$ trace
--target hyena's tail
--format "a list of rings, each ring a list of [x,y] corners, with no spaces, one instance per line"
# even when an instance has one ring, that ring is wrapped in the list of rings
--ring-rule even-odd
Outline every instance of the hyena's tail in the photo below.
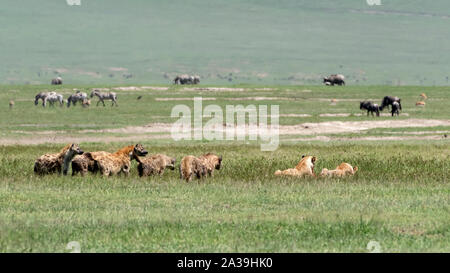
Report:
[[[356,173],[358,171],[358,167],[356,166],[354,167],[353,168],[353,173]]]
[[[281,170],[277,170],[274,174],[274,175],[279,176],[283,173],[282,172]]]

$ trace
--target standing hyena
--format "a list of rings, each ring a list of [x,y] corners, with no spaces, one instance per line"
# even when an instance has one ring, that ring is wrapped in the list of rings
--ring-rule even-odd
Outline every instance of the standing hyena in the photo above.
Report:
[[[207,170],[207,172],[209,176],[213,176],[213,173],[215,169],[218,170],[220,170],[222,162],[222,156],[219,156],[212,153],[208,153],[199,157],[199,158],[205,166]]]
[[[188,182],[192,180],[192,176],[194,176],[194,175],[199,179],[203,178],[203,177],[207,176],[208,172],[207,168],[199,158],[195,157],[196,156],[188,155],[190,156],[186,156],[181,160],[180,167],[180,179],[185,179],[187,183]]]
[[[139,162],[138,166],[138,170],[139,176],[148,176],[157,174],[161,176],[166,168],[173,170],[175,169],[175,165],[176,159],[163,154],[157,154],[149,157],[142,158],[138,157],[136,160]]]
[[[40,157],[35,161],[34,168],[34,173],[41,175],[55,173],[61,173],[62,170],[64,175],[67,175],[68,167],[73,158],[78,154],[83,154],[83,152],[80,148],[78,144],[72,143],[74,144],[69,144],[64,147],[59,153],[51,154],[45,154]]]

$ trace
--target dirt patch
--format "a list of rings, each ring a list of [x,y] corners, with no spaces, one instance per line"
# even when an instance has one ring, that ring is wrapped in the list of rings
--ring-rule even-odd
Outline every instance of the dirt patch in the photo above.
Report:
[[[216,87],[196,87],[194,88],[186,87],[181,90],[186,91],[214,91],[218,92],[229,91],[233,91],[238,92],[247,91],[247,89],[241,88],[234,88]]]
[[[92,88],[92,90],[105,91],[110,91],[110,89],[108,88]]]
[[[107,129],[95,130],[88,129],[79,131],[79,133],[117,133],[138,134],[151,133],[166,132],[170,132],[172,125],[171,123],[152,123],[142,126],[130,126],[122,128]]]
[[[280,101],[295,100],[295,99],[283,97],[238,97],[234,98],[224,98],[224,100],[241,101],[251,100],[252,101],[258,101],[275,100]]]
[[[155,98],[155,101],[192,101],[195,99],[193,98],[169,98],[165,97],[167,98]],[[202,97],[202,101],[212,101],[217,99],[215,98],[209,97]]]
[[[152,139],[167,139],[171,137],[170,135],[137,135],[118,137],[111,136],[75,137],[64,135],[58,135],[54,136],[44,136],[25,138],[3,139],[0,140],[0,145],[33,145],[49,143],[71,143],[94,142],[108,143],[113,142],[137,142]]]
[[[382,132],[385,134],[394,134],[411,135],[417,135],[434,134],[450,134],[450,131],[419,131],[401,132],[395,132],[391,131],[393,132]]]
[[[113,90],[120,91],[142,91],[143,89],[139,87],[133,86],[129,86],[127,87],[117,87],[113,88]]]
[[[351,115],[350,113],[324,113],[325,114],[321,114],[318,116],[323,117],[347,117]]]
[[[304,138],[286,139],[282,141],[293,141],[297,142],[308,141],[321,141],[325,142],[332,141],[389,141],[412,140],[439,140],[446,139],[442,136],[434,135],[436,136],[391,136],[379,137],[375,136],[371,137],[338,137],[318,136],[310,138]]]
[[[283,117],[311,117],[311,115],[309,114],[281,114],[278,116]]]
[[[309,138],[303,138],[289,139],[286,141],[306,141],[317,140],[321,141],[340,140],[371,140],[376,141],[383,140],[387,141],[392,140],[437,140],[446,138],[442,135],[420,136],[390,136],[380,137],[376,136],[358,137],[335,137],[319,136],[323,134],[354,133],[375,128],[397,128],[420,127],[450,126],[450,120],[414,119],[406,119],[402,120],[392,119],[393,120],[361,121],[348,122],[337,121],[314,123],[304,123],[296,125],[285,125],[279,126],[279,135],[319,135]],[[117,133],[130,134],[130,136],[117,137],[113,136],[86,136],[74,137],[67,134],[55,135],[54,132],[48,130],[44,133],[53,133],[49,135],[34,132],[33,136],[22,138],[8,138],[0,139],[0,145],[8,145],[23,144],[21,145],[48,143],[89,142],[139,141],[147,139],[169,139],[172,127],[172,123],[151,123],[143,126],[130,126],[122,128],[95,130],[86,129],[78,131],[78,133]],[[224,124],[218,126],[216,130],[225,132],[234,128],[237,134],[243,134],[248,135],[257,134],[256,127],[251,130],[247,127],[238,127],[233,124]],[[160,133],[160,135],[145,135],[149,133]]]
[[[161,91],[165,91],[169,89],[169,87],[165,87],[151,86],[142,86],[141,88],[145,90],[152,90]]]
[[[256,88],[252,90],[259,91],[273,91],[278,89],[272,88]]]
[[[279,130],[281,135],[297,134],[302,135],[327,134],[360,132],[366,130],[376,128],[395,128],[418,127],[450,126],[450,120],[413,119],[398,120],[394,119],[392,120],[366,121],[355,121],[353,122],[349,121],[345,122],[339,121],[324,122],[318,123],[305,123],[297,125],[288,125],[280,126]]]
[[[331,102],[360,102],[363,100],[359,99],[341,99],[323,98],[310,98],[306,100],[310,100],[316,101]],[[372,101],[376,101],[379,99],[368,99],[366,100]]]
[[[111,71],[118,72],[124,72],[129,70],[127,68],[119,67],[109,67],[110,72]]]

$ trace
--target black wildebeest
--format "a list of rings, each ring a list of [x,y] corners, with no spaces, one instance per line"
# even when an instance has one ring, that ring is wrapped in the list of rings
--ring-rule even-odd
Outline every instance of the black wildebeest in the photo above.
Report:
[[[395,113],[396,114],[397,114],[398,117],[399,115],[399,108],[401,111],[401,106],[399,102],[395,101],[392,104],[392,108],[391,113],[393,117]]]
[[[397,97],[389,96],[385,96],[382,101],[381,108],[382,109],[386,107],[389,109],[389,105],[393,106],[393,102],[397,102],[398,104],[399,110],[402,110],[401,101],[401,99]]]
[[[343,85],[345,85],[345,77],[343,75],[339,74],[334,74],[332,75],[328,76],[330,77],[323,78],[323,82],[327,85],[331,85],[334,86],[336,84],[340,86]]]
[[[367,116],[369,115],[369,111],[372,115],[373,117],[374,113],[373,115],[374,111],[376,114],[376,116],[380,116],[380,110],[382,110],[381,107],[378,106],[378,104],[374,104],[373,102],[369,101],[363,101],[361,102],[360,103],[360,109],[363,110],[363,109],[367,110]]]
[[[51,84],[54,85],[61,85],[62,83],[62,79],[61,77],[57,77],[57,78],[52,79]]]

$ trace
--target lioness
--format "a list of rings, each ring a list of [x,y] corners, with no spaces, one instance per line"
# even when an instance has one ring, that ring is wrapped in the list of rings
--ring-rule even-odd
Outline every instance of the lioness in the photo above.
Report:
[[[341,163],[340,165],[336,167],[337,168],[333,170],[329,170],[325,168],[323,169],[322,170],[319,176],[324,177],[335,177],[333,176],[342,177],[348,175],[353,175],[358,171],[358,167],[357,166],[353,167],[350,164],[346,163]]]
[[[311,176],[315,177],[314,168],[315,162],[318,158],[311,156],[307,156],[303,155],[302,158],[295,168],[292,168],[281,171],[282,170],[277,170],[274,174],[274,175],[279,176],[294,176],[298,177]]]

